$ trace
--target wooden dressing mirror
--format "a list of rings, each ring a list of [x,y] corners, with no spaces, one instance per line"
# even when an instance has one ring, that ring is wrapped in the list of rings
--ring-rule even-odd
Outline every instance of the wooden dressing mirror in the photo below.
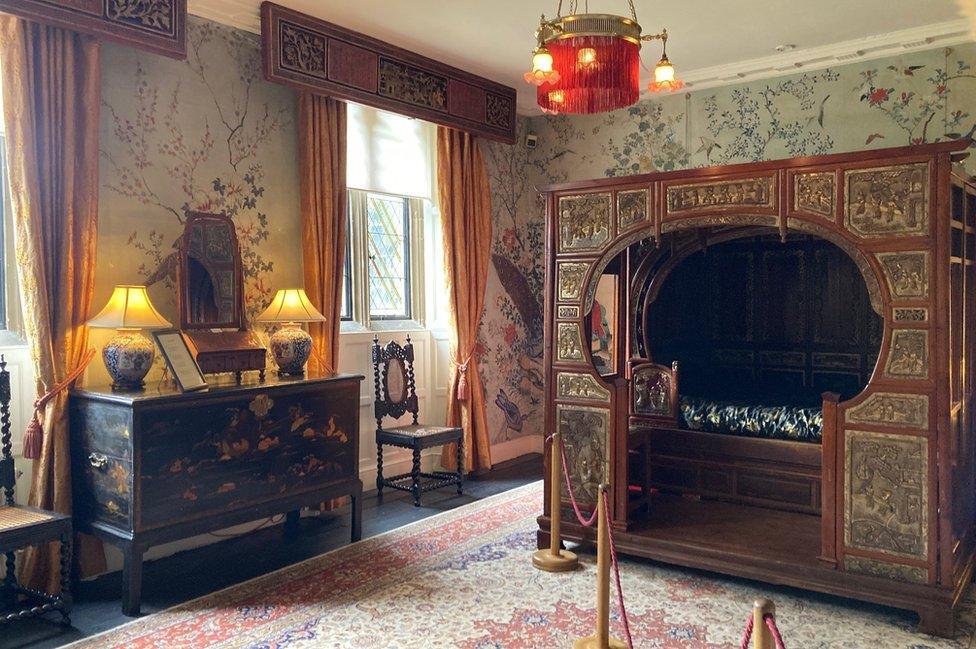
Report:
[[[209,214],[192,212],[187,214],[184,233],[180,243],[180,269],[182,279],[180,290],[180,313],[182,329],[246,329],[243,314],[243,274],[236,229],[231,218],[221,214]]]
[[[244,285],[241,255],[234,222],[228,215],[187,211],[183,236],[179,239],[178,294],[181,327],[203,373],[234,372],[239,382],[243,371],[258,370],[263,381],[267,350],[256,335],[248,330],[244,310]]]

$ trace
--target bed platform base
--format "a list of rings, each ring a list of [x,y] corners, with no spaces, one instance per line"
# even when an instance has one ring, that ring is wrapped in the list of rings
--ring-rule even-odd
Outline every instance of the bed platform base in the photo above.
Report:
[[[629,477],[637,509],[655,489],[665,491],[818,515],[821,510],[821,445],[812,443],[750,438],[672,428],[644,426],[631,430],[629,443],[631,464]]]

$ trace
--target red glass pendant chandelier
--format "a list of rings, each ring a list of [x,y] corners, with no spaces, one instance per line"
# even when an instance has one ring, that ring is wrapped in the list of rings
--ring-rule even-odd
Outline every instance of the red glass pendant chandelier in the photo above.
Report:
[[[577,0],[570,2],[570,15],[562,16],[562,0],[559,1],[556,18],[547,20],[543,14],[536,34],[537,46],[533,54],[533,69],[524,75],[526,82],[537,85],[537,103],[545,113],[596,113],[610,111],[629,106],[637,101],[640,93],[641,45],[643,41],[662,40],[666,51],[654,70],[655,79],[647,88],[653,92],[676,91],[685,85],[675,77],[674,68],[666,56],[667,31],[650,35],[642,35],[632,0],[629,2],[631,18],[607,14],[590,14],[584,0],[584,13],[577,13]]]

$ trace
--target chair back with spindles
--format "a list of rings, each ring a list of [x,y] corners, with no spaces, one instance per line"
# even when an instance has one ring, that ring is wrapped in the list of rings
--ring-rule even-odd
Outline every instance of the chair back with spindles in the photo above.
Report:
[[[380,346],[378,336],[374,336],[372,351],[375,393],[374,410],[377,423],[377,430],[382,430],[382,420],[387,416],[398,418],[408,412],[412,414],[413,424],[417,424],[419,419],[419,407],[416,392],[414,369],[414,349],[408,335],[405,346],[400,346],[396,341],[390,341],[384,346]]]

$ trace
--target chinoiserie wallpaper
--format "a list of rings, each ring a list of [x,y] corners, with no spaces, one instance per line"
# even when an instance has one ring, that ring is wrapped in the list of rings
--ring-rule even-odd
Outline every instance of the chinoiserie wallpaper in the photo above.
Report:
[[[601,115],[521,118],[516,146],[485,141],[483,150],[491,182],[494,235],[488,292],[479,342],[493,444],[542,433],[543,272],[543,212],[536,188],[549,182],[927,142],[974,132],[976,110],[976,45],[966,45],[754,82],[647,100],[629,109]],[[184,208],[228,212],[235,218],[243,251],[248,314],[260,311],[277,288],[301,283],[294,91],[262,81],[258,36],[191,16],[188,26],[188,61],[181,62],[109,44],[104,46],[99,255],[95,307],[100,308],[116,283],[148,283],[155,306],[176,325],[173,255]],[[523,144],[529,132],[538,135],[538,147],[531,150]],[[96,345],[112,332],[96,332]],[[104,372],[97,362],[92,372]]]
[[[930,142],[973,134],[976,127],[976,44],[938,49],[677,95],[653,97],[625,110],[591,116],[541,116],[521,120],[519,142],[514,148],[494,143],[486,145],[495,220],[492,273],[481,337],[486,388],[496,408],[488,414],[496,443],[527,434],[541,434],[543,426],[542,392],[543,206],[535,188],[553,182],[764,160]],[[529,151],[524,144],[526,133],[538,135],[538,147]]]
[[[184,209],[231,214],[236,222],[242,252],[247,315],[252,316],[264,308],[277,288],[301,285],[299,191],[295,126],[295,94],[289,89],[262,80],[259,36],[191,17],[187,33],[188,59],[182,62],[109,44],[104,44],[102,89],[99,242],[95,309],[104,304],[115,283],[147,283],[153,304],[175,325],[179,327],[175,287],[175,244],[183,229]],[[93,371],[102,371],[100,362],[92,364]]]

